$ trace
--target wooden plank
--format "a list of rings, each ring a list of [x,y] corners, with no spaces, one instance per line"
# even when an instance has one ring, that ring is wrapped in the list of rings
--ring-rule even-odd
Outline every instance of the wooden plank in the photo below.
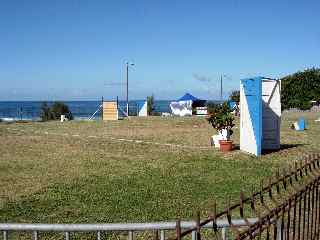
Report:
[[[103,102],[103,120],[118,120],[118,115],[117,102]]]

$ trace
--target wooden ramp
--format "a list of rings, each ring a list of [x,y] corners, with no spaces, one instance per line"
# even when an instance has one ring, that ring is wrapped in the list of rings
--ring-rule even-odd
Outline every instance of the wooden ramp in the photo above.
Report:
[[[118,120],[119,118],[118,110],[118,106],[117,101],[110,101],[106,102],[103,102],[103,120],[107,121],[110,120]]]

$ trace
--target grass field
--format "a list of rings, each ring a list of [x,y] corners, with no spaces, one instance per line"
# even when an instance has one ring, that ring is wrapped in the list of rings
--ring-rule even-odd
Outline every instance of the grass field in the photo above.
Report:
[[[257,158],[236,150],[225,155],[210,147],[209,137],[215,132],[203,118],[165,118],[157,117],[141,118],[112,122],[102,122],[74,121],[63,123],[57,122],[9,123],[0,123],[0,222],[46,222],[50,223],[131,222],[174,220],[179,216],[186,219],[193,217],[196,210],[200,210],[204,216],[210,211],[214,200],[216,200],[220,209],[225,206],[226,201],[229,197],[233,200],[237,199],[241,190],[247,193],[264,178],[271,175],[277,168],[286,166],[311,151],[318,151],[320,144],[320,123],[313,120],[320,116],[314,113],[286,113],[282,117],[281,139],[282,147],[280,151],[264,155]],[[307,118],[308,130],[303,132],[297,132],[290,129],[291,123],[303,114]],[[234,142],[239,145],[239,129],[235,128]]]

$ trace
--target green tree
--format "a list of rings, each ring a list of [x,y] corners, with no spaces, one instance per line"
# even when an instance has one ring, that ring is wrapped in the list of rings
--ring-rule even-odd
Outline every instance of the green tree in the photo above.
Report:
[[[51,110],[53,117],[53,119],[60,119],[61,114],[62,115],[65,115],[69,120],[73,120],[73,116],[70,110],[69,109],[68,105],[62,102],[54,102],[52,106],[51,105]]]
[[[154,105],[154,96],[152,93],[152,95],[147,97],[147,111],[148,115],[153,115],[154,113],[155,108]]]
[[[52,119],[52,114],[50,108],[47,103],[48,102],[44,102],[41,104],[40,111],[40,117],[42,121],[47,121]]]
[[[238,103],[239,101],[240,103],[240,91],[238,90],[234,90],[236,91],[232,91],[229,97],[230,100]]]
[[[40,109],[40,117],[42,121],[56,120],[60,119],[61,114],[62,115],[65,115],[69,120],[73,120],[73,116],[69,108],[65,103],[61,102],[54,102],[52,106],[50,108],[49,105],[45,102],[43,102]]]
[[[310,101],[316,100],[314,101],[320,101],[320,69],[315,68],[311,68],[306,70],[302,72],[298,72],[291,75],[285,77],[281,79],[281,101],[283,109],[294,108],[298,108],[304,110],[308,109],[312,106]]]

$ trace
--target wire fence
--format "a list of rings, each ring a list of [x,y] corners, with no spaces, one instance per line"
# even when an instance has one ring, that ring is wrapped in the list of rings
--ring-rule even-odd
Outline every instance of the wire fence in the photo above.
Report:
[[[176,227],[176,222],[157,222],[153,223],[125,223],[103,224],[20,224],[14,223],[0,224],[0,231],[2,231],[4,240],[13,239],[19,239],[27,234],[34,240],[44,239],[49,236],[48,233],[57,233],[50,236],[55,236],[55,239],[63,238],[67,240],[71,239],[77,239],[77,232],[83,235],[79,235],[81,239],[86,236],[82,233],[93,233],[89,238],[87,235],[85,239],[95,239],[99,240],[109,238],[113,234],[117,234],[116,239],[127,237],[128,240],[133,240],[140,237],[141,239],[141,233],[150,232],[151,230],[151,234],[143,234],[144,237],[160,240],[164,240],[174,234]],[[227,229],[231,227],[227,220],[218,220],[216,227],[220,230],[222,239],[227,239],[226,237]],[[184,229],[190,228],[196,226],[196,222],[192,221],[181,221],[181,228]],[[247,222],[241,219],[232,220],[234,225],[239,227],[247,225]],[[202,227],[205,229],[212,229],[212,225],[208,224]],[[249,223],[255,223],[258,219],[248,219]],[[196,240],[196,235],[194,231],[191,239]]]
[[[240,194],[239,202],[233,205],[229,203],[224,211],[217,213],[215,211],[206,219],[201,222],[199,213],[196,219],[196,226],[183,231],[180,220],[177,220],[176,233],[175,240],[181,240],[196,231],[196,239],[199,240],[206,237],[203,227],[209,224],[213,225],[214,239],[222,239],[217,227],[218,220],[224,217],[228,221],[231,231],[228,238],[241,240],[248,239],[273,239],[278,240],[301,239],[305,240],[314,239],[319,239],[320,223],[320,197],[319,193],[320,173],[320,154],[311,154],[289,169],[285,169],[277,172],[275,176],[262,183],[260,189],[252,193],[249,197],[245,197],[243,193]],[[244,227],[236,226],[232,220],[233,215],[239,216],[248,224]],[[254,223],[250,223],[248,216],[259,219]]]
[[[29,102],[0,102],[0,119],[11,120],[40,120],[42,102]],[[88,119],[97,111],[95,115],[95,119],[101,119],[101,109],[98,111],[101,101],[69,101],[66,102],[75,119]],[[162,112],[170,112],[169,101],[156,101],[154,107],[154,111],[159,114]],[[137,116],[139,109],[139,101],[129,101],[129,116]],[[126,109],[126,102],[122,101],[119,101],[119,105],[122,109]],[[49,106],[54,102],[48,102]]]

